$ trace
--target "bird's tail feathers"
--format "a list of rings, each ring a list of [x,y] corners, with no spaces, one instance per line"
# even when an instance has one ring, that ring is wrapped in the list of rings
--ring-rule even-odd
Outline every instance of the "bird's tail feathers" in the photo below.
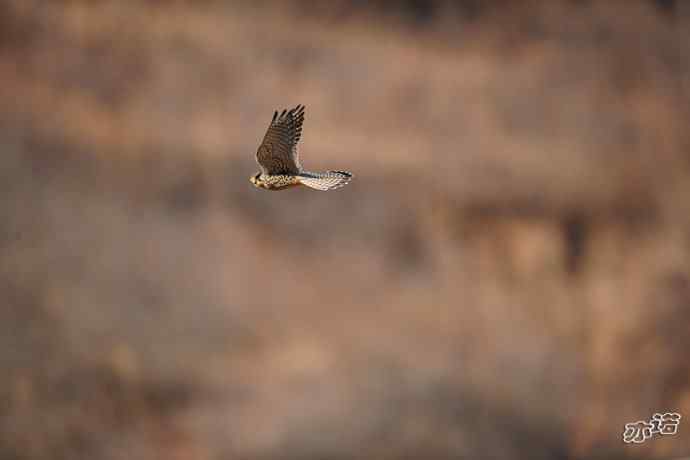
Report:
[[[303,173],[299,175],[300,183],[314,189],[325,191],[339,188],[349,183],[353,176],[350,172],[344,171],[329,171],[322,173]]]

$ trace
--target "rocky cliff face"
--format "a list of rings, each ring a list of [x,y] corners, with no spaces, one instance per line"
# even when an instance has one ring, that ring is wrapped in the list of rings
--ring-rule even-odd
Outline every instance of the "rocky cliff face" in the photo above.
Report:
[[[689,20],[682,4],[658,7],[651,2],[610,3],[557,1],[513,11],[507,1],[473,14],[464,2],[437,2],[422,23],[343,1],[301,15],[302,3],[51,2],[11,1],[0,7],[0,291],[6,302],[0,313],[1,392],[0,457],[21,459],[76,458],[665,458],[690,453],[686,429],[633,446],[622,443],[623,425],[669,410],[690,417],[690,177],[688,119]],[[308,106],[301,151],[307,167],[354,170],[355,180],[339,192],[320,194],[306,189],[262,194],[246,180],[257,169],[252,156],[274,109],[299,103]]]

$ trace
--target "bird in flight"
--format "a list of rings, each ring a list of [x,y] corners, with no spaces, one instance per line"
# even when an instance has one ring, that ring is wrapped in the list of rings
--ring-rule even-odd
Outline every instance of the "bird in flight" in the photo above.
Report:
[[[345,185],[352,179],[352,173],[345,171],[330,171],[319,173],[305,171],[302,167],[298,157],[297,144],[300,139],[304,117],[304,106],[298,105],[290,110],[284,110],[280,113],[275,112],[262,143],[257,150],[256,159],[261,171],[250,178],[250,182],[258,188],[263,188],[269,190],[281,190],[300,185],[304,185],[311,188],[324,191],[336,189]]]

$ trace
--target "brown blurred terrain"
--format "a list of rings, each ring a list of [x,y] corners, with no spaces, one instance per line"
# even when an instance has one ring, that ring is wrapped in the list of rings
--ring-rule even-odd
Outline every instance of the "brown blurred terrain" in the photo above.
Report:
[[[664,459],[690,454],[690,6],[685,2],[619,1],[486,2],[470,1],[280,2],[66,1],[4,0],[0,8],[0,290],[5,305],[0,310],[0,459]],[[348,187],[330,194],[299,189],[274,194],[254,189],[247,178],[257,170],[253,155],[274,111],[301,103],[308,107],[300,153],[308,169],[351,169],[356,177]],[[683,414],[678,433],[630,446],[622,442],[623,425],[668,410]]]

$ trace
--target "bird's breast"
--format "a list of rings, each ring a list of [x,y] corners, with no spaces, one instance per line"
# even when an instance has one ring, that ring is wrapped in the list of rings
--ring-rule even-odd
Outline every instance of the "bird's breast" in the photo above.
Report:
[[[300,185],[300,181],[296,176],[284,175],[273,175],[269,176],[266,176],[261,179],[263,179],[261,184],[263,188],[270,190],[280,190]]]

